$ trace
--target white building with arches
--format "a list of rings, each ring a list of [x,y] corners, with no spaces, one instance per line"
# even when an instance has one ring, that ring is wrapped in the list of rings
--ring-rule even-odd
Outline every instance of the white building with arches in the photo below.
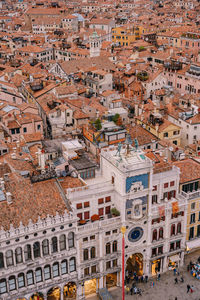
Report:
[[[0,179],[0,246],[0,300],[33,299],[33,295],[39,295],[43,299],[48,299],[57,293],[61,300],[68,298],[84,299],[88,294],[97,293],[99,289],[116,285],[121,287],[122,259],[121,226],[126,226],[125,241],[125,267],[128,272],[151,276],[159,272],[165,272],[174,263],[180,266],[183,262],[185,246],[186,218],[186,200],[178,194],[179,180],[179,169],[170,165],[159,153],[151,152],[145,152],[127,145],[113,146],[102,150],[100,160],[100,169],[95,178],[86,179],[67,177],[52,179],[34,183],[13,171]]]

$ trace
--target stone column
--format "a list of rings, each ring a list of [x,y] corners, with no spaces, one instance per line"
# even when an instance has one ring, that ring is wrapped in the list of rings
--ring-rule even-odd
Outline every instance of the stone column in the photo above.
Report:
[[[60,287],[60,300],[63,300],[64,298],[63,293],[63,289],[64,288]]]
[[[119,288],[120,284],[120,272],[121,271],[117,272],[117,285]]]
[[[151,272],[150,271],[151,262],[147,259],[145,260],[143,260],[143,273],[144,275],[148,275],[148,277]]]
[[[104,287],[104,283],[103,276],[99,278],[99,289],[103,288]]]
[[[85,295],[84,284],[80,283],[78,284],[77,285],[77,292],[76,299],[78,300],[85,299]]]
[[[168,268],[167,263],[167,256],[165,256],[163,260],[163,272],[166,272]]]
[[[180,266],[183,266],[184,262],[184,251],[181,252]]]

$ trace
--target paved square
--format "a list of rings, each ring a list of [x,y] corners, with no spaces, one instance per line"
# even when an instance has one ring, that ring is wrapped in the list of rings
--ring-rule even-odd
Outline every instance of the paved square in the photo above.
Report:
[[[180,273],[180,276],[174,276],[174,271],[169,271],[164,274],[161,274],[161,278],[159,282],[154,278],[150,279],[148,283],[138,283],[137,286],[142,289],[142,296],[136,295],[125,295],[125,300],[135,299],[150,300],[175,300],[175,297],[177,297],[177,300],[200,300],[200,280],[193,277],[187,270],[187,266],[190,261],[195,262],[200,255],[200,250],[199,250],[185,257],[185,266],[179,269]],[[114,300],[122,300],[122,292],[121,288],[114,288],[109,291],[113,297]],[[194,286],[195,291],[187,294],[187,284]],[[179,282],[176,285],[174,282],[175,277],[177,277]],[[184,283],[181,283],[180,280],[182,274],[184,278]],[[153,280],[155,284],[154,287],[150,287]],[[91,297],[90,300],[98,299],[98,297]]]

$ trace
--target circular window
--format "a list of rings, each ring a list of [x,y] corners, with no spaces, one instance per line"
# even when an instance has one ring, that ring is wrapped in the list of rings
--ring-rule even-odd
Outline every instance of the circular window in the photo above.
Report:
[[[138,241],[142,238],[143,234],[143,229],[140,227],[136,227],[134,228],[129,232],[128,237],[129,241],[133,242],[137,242]]]

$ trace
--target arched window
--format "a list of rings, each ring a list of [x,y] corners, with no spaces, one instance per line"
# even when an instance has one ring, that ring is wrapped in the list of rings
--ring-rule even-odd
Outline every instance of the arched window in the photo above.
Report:
[[[58,248],[57,237],[53,237],[51,241],[52,245],[51,243],[52,253],[54,253],[58,251]]]
[[[59,276],[59,263],[57,262],[56,261],[53,265],[52,269],[53,277],[55,277]]]
[[[162,226],[159,230],[159,238],[162,239],[163,239],[163,230]]]
[[[70,232],[68,236],[68,242],[69,248],[73,248],[74,246],[74,233],[72,232]]]
[[[21,272],[18,276],[18,287],[21,288],[25,286],[25,280],[23,272],[22,274]]]
[[[16,262],[17,264],[22,262],[23,261],[22,254],[22,249],[23,248],[19,247],[15,249],[15,254]]]
[[[40,243],[38,242],[36,242],[33,244],[33,248],[34,258],[36,258],[40,257]]]
[[[117,241],[114,241],[112,245],[112,248],[113,252],[117,252]]]
[[[177,226],[177,233],[180,234],[181,232],[181,223],[178,223]]]
[[[68,264],[67,260],[63,260],[61,263],[61,274],[63,275],[68,273]]]
[[[171,227],[171,236],[174,235],[175,235],[175,224],[172,224]]]
[[[76,271],[76,261],[75,257],[71,257],[73,258],[70,258],[69,263],[69,271],[71,272]]]
[[[31,260],[32,258],[31,249],[31,245],[27,244],[29,245],[25,245],[24,250],[25,261]]]
[[[83,257],[84,261],[89,259],[88,250],[89,249],[84,249],[83,252]]]
[[[16,288],[16,281],[15,276],[10,276],[8,281],[9,287],[9,291],[15,290]]]
[[[60,245],[60,251],[65,250],[66,250],[66,238],[65,234],[62,234],[60,237],[59,241]]]
[[[6,279],[1,279],[0,282],[0,295],[6,293],[7,292],[7,288]]]
[[[106,246],[106,254],[110,254],[111,252],[111,247],[110,243],[107,243]]]
[[[157,231],[156,228],[153,232],[153,239],[151,240],[156,241],[157,239]]]
[[[35,271],[35,275],[36,283],[41,282],[42,282],[42,272],[41,268],[37,268]]]
[[[13,251],[11,250],[7,250],[6,255],[6,265],[8,266],[12,266],[14,264],[13,259]]]
[[[34,280],[33,271],[32,272],[31,270],[27,272],[26,276],[27,280],[27,284],[28,286],[34,284]]]
[[[51,270],[50,265],[46,265],[44,268],[44,279],[47,280],[51,278]]]
[[[95,258],[96,254],[95,247],[92,247],[90,251],[91,260],[93,258]]]
[[[42,241],[42,250],[43,256],[49,255],[49,241],[50,240],[46,239]]]
[[[4,268],[4,258],[3,253],[0,253],[0,269]]]

